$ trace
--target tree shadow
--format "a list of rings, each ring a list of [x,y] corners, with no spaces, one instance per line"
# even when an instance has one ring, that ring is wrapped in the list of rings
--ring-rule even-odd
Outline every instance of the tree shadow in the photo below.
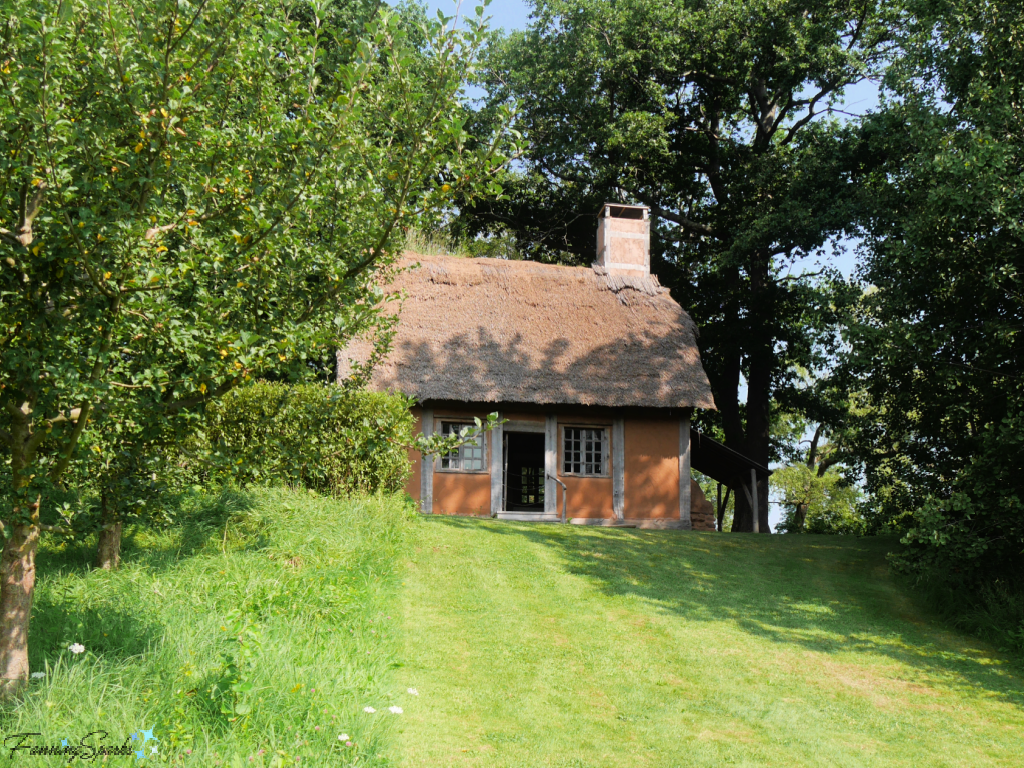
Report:
[[[680,309],[677,317],[643,327],[617,327],[613,338],[605,343],[565,335],[546,315],[536,321],[549,329],[543,338],[482,322],[457,332],[439,327],[436,333],[425,333],[430,339],[398,337],[388,364],[374,371],[374,387],[410,392],[420,400],[456,400],[469,403],[613,403],[623,406],[679,407],[681,403],[701,403],[708,399],[707,384],[700,370],[691,321]],[[597,336],[596,326],[608,321],[593,308],[589,308]],[[348,353],[358,358],[368,353],[363,347],[353,347]]]
[[[166,571],[176,563],[216,544],[249,551],[265,548],[269,540],[267,522],[259,515],[253,494],[236,488],[223,488],[214,493],[189,493],[170,496],[163,499],[164,511],[174,522],[162,525],[126,524],[121,544],[121,567],[133,565],[156,571]],[[96,535],[92,534],[83,539],[58,543],[45,542],[39,549],[36,560],[39,578],[53,578],[62,574],[85,574],[94,570],[96,551]]]
[[[144,653],[162,638],[167,628],[147,608],[147,595],[134,588],[132,576],[94,570],[95,536],[82,540],[42,546],[37,554],[37,584],[31,617],[30,669],[39,670],[68,652],[68,645],[79,642],[92,654],[112,659],[124,659]],[[224,547],[234,551],[247,551],[265,548],[269,540],[266,521],[259,515],[254,495],[235,489],[226,489],[214,494],[187,494],[166,500],[178,525],[162,531],[138,526],[127,526],[122,543],[121,571],[167,572],[205,550]]]
[[[40,594],[34,602],[31,628],[30,669],[41,670],[48,661],[51,665],[61,656],[67,654],[71,643],[80,643],[92,654],[112,659],[121,660],[140,655],[153,647],[164,635],[166,627],[148,614],[144,606],[145,598],[140,596],[134,605],[125,601],[104,601],[100,606],[83,606],[48,591]]]
[[[942,627],[909,590],[902,587],[889,573],[885,555],[893,542],[883,538],[865,539],[825,536],[768,536],[667,531],[593,529],[548,525],[438,518],[433,522],[454,527],[484,527],[494,535],[521,537],[554,551],[567,572],[585,578],[605,595],[644,600],[657,611],[683,616],[689,621],[729,622],[748,634],[765,639],[781,647],[832,655],[854,652],[877,654],[918,670],[923,682],[932,679],[954,687],[977,689],[1024,709],[1024,686],[1018,660],[1002,657],[979,641]]]

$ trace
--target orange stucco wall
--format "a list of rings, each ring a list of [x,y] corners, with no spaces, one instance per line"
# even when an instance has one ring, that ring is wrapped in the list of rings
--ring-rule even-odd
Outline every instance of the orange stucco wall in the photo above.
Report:
[[[418,451],[415,451],[410,448],[408,452],[411,469],[406,485],[406,492],[414,499],[419,501],[421,494],[421,470],[422,466],[421,455]],[[411,409],[411,413],[415,421],[413,427],[413,435],[418,434],[422,432],[422,409],[415,407]]]
[[[679,519],[679,481],[678,470],[679,420],[627,419],[624,423],[624,477],[625,493],[624,516],[628,519]],[[435,470],[433,476],[433,513],[440,514],[489,516],[491,507],[490,473],[458,473],[440,472]],[[558,473],[567,488],[567,508],[570,518],[614,518],[612,477],[582,478],[562,474],[562,442],[558,440]],[[422,458],[418,452],[409,450],[411,469],[406,489],[413,498],[420,500]],[[487,416],[483,411],[435,410],[435,418],[467,418]],[[591,422],[575,417],[559,421],[559,439],[562,425],[586,423],[605,427],[611,440],[613,432],[610,420],[603,418]],[[544,417],[536,414],[505,411],[501,416],[511,421],[530,421],[543,423]],[[422,409],[412,408],[416,431],[422,431]],[[490,466],[491,437],[486,438],[486,466]],[[562,489],[557,488],[557,512],[562,509]],[[609,451],[609,460],[614,458],[613,446]]]
[[[565,483],[568,492],[567,515],[574,518],[610,518],[614,516],[614,510],[611,478],[585,478],[560,475],[560,479]],[[562,504],[562,493],[559,487],[557,512],[561,514]]]
[[[464,473],[434,472],[434,483],[433,512],[437,514],[462,515],[490,515],[490,473]]]
[[[648,519],[679,519],[679,421],[627,420],[624,424],[625,443],[624,500],[624,517]]]

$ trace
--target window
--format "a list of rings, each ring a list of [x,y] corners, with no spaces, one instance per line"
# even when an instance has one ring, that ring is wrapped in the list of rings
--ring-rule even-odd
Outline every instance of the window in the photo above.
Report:
[[[484,445],[484,439],[482,434],[478,434],[467,437],[467,442],[452,452],[441,457],[441,470],[474,472],[485,470]],[[441,422],[441,432],[444,437],[460,434],[465,429],[471,434],[476,431],[475,423]]]
[[[606,430],[601,428],[588,428],[566,427],[564,431],[563,460],[563,474],[569,474],[589,476],[605,474],[607,441],[606,436]]]

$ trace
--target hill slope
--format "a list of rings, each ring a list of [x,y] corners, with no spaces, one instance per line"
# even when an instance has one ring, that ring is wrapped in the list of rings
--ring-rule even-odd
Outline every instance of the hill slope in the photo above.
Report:
[[[91,571],[92,548],[47,541],[39,556],[40,580],[33,609],[31,665],[43,677],[32,680],[25,700],[0,709],[4,735],[38,733],[12,761],[13,766],[67,766],[70,757],[31,755],[28,748],[69,745],[87,765],[100,745],[144,749],[131,735],[147,731],[157,742],[146,739],[143,765],[238,768],[380,766],[396,719],[387,709],[410,697],[394,689],[390,670],[394,662],[394,566],[400,561],[408,512],[399,496],[337,501],[298,491],[259,490],[248,493],[195,494],[185,499],[181,526],[165,532],[133,531],[125,541],[125,562],[120,572]],[[136,765],[135,755],[113,755],[94,764]]]
[[[1024,750],[1024,684],[1018,667],[976,642],[944,630],[920,614],[887,573],[884,540],[708,534],[579,528],[432,518],[414,526],[402,600],[405,636],[403,684],[418,689],[418,701],[403,719],[398,763],[410,766],[688,766],[735,765],[952,766],[1018,765]]]

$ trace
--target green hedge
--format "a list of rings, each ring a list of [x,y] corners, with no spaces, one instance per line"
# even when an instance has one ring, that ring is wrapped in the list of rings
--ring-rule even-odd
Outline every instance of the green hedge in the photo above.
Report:
[[[244,484],[283,483],[302,486],[325,493],[396,491],[403,487],[409,470],[407,447],[414,427],[408,401],[401,396],[361,391],[349,392],[333,385],[295,385],[259,382],[231,392],[209,408],[205,439],[213,456],[219,459],[214,466],[230,467],[230,474]]]

